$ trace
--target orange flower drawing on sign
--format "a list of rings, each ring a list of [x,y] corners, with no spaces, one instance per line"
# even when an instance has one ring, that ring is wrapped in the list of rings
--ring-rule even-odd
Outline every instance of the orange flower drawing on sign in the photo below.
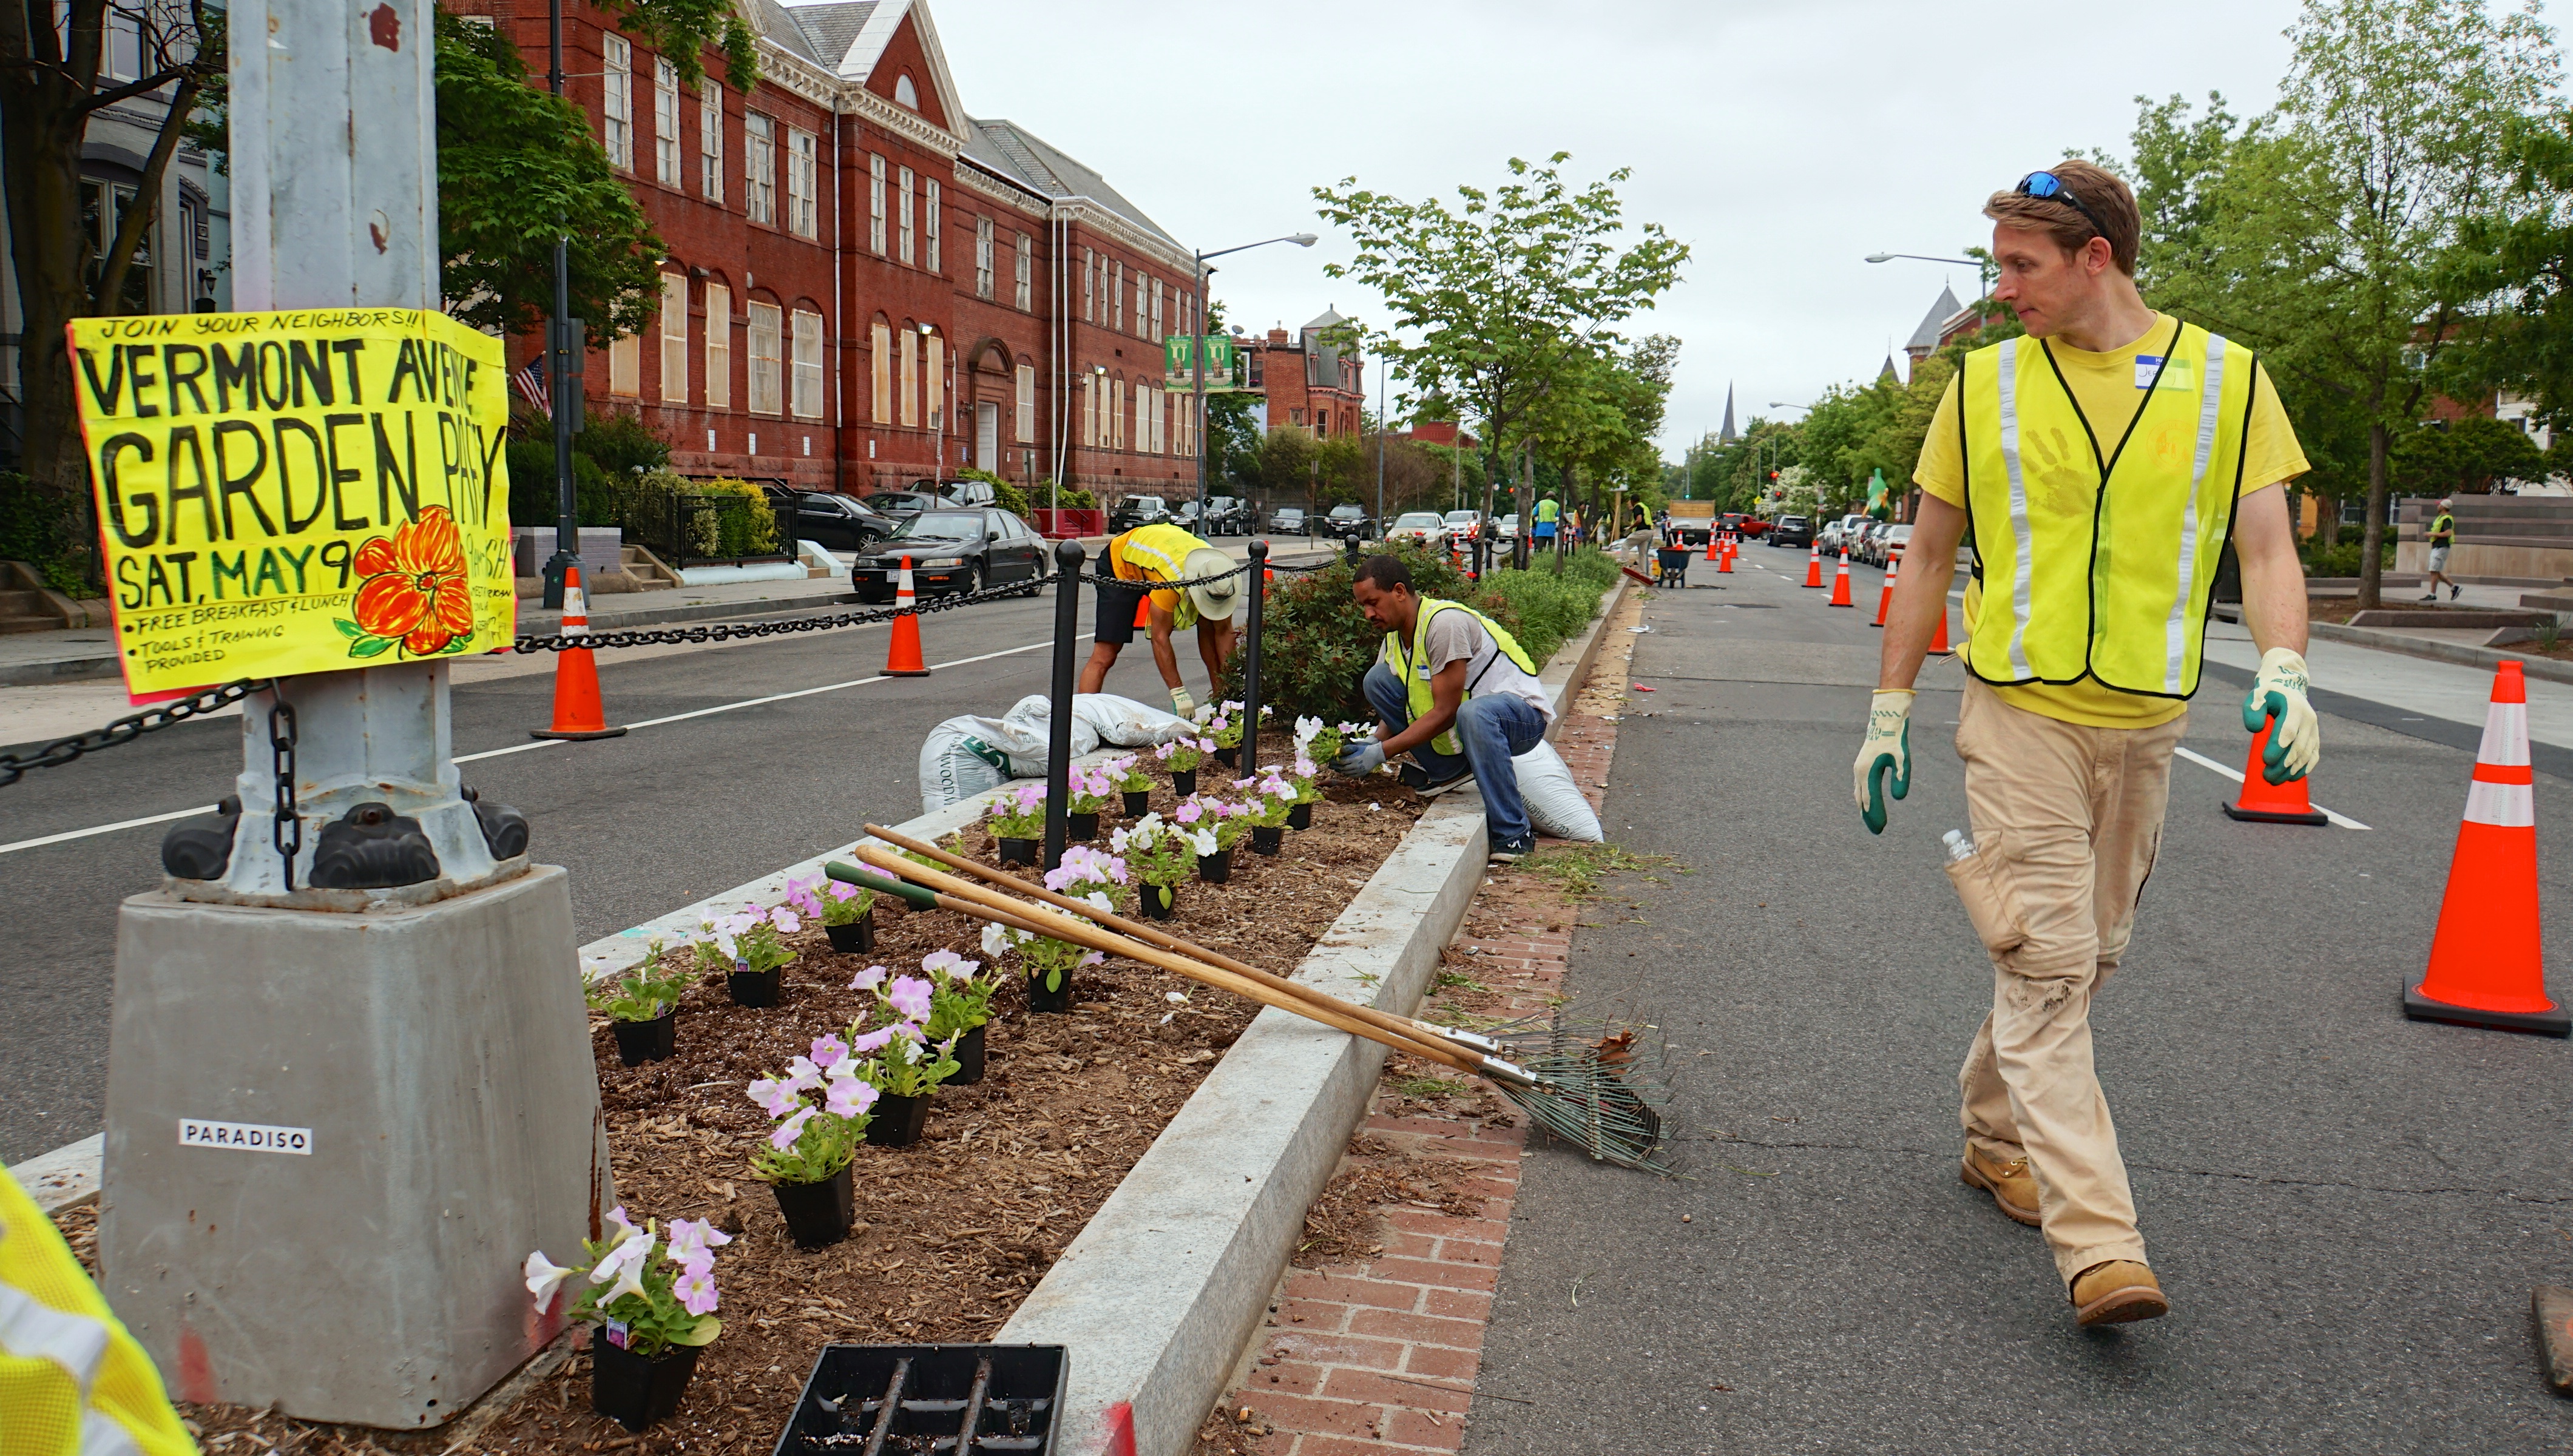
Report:
[[[398,528],[392,537],[370,537],[353,556],[354,569],[366,578],[353,597],[354,622],[343,618],[337,625],[351,640],[351,656],[373,658],[398,643],[410,655],[436,655],[472,633],[472,607],[459,531],[446,507],[430,505],[417,519]]]

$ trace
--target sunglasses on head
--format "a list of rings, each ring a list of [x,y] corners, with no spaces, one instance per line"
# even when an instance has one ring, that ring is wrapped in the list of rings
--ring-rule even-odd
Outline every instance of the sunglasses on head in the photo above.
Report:
[[[2060,201],[2073,207],[2089,221],[2096,232],[2105,238],[2107,230],[2095,214],[2052,172],[2036,170],[2021,180],[2016,189],[2017,194],[2041,200]]]

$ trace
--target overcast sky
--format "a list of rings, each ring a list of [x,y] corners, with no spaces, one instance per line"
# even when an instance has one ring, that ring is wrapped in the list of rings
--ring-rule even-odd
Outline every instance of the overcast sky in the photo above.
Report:
[[[2149,6],[2039,6],[1909,0],[1405,0],[1309,8],[1137,2],[1106,9],[1043,0],[934,0],[933,14],[967,110],[1016,120],[1091,165],[1184,244],[1213,250],[1306,229],[1324,232],[1311,251],[1282,245],[1226,259],[1213,293],[1246,328],[1296,327],[1331,306],[1363,322],[1380,311],[1365,290],[1321,273],[1350,249],[1318,224],[1309,189],[1353,175],[1370,188],[1415,198],[1500,179],[1505,159],[1568,151],[1575,180],[1631,167],[1622,192],[1629,220],[1659,222],[1693,250],[1681,284],[1629,332],[1669,332],[1684,341],[1662,446],[1669,458],[1720,421],[1728,382],[1738,389],[1738,420],[1875,371],[1916,327],[1946,282],[1971,299],[1975,271],[1913,262],[1863,263],[1879,250],[1948,256],[1989,237],[1982,199],[2077,148],[2125,154],[2139,95],[2223,93],[2238,115],[2268,108],[2285,64],[2293,0],[2162,0]]]

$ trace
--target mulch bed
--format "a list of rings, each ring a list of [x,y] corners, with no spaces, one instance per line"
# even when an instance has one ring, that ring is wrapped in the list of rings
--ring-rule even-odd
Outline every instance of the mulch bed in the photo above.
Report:
[[[922,1141],[908,1148],[860,1147],[855,1165],[857,1226],[847,1242],[808,1254],[793,1247],[769,1190],[750,1175],[747,1153],[772,1124],[743,1091],[749,1080],[778,1073],[818,1035],[844,1029],[870,998],[845,988],[869,964],[910,972],[928,952],[951,948],[980,960],[980,922],[946,911],[909,911],[880,898],[874,952],[836,954],[816,924],[785,941],[796,952],[778,1008],[735,1008],[717,976],[690,990],[680,1004],[675,1058],[630,1069],[620,1066],[606,1021],[593,1017],[593,1042],[618,1198],[634,1218],[709,1217],[735,1237],[716,1257],[724,1333],[703,1355],[677,1416],[637,1435],[588,1411],[588,1356],[580,1352],[459,1443],[456,1427],[406,1434],[313,1424],[236,1406],[182,1406],[209,1451],[302,1455],[375,1450],[440,1456],[469,1452],[753,1452],[772,1446],[823,1343],[980,1342],[997,1332],[1249,1023],[1259,1008],[1166,973],[1116,960],[1078,973],[1072,1014],[1034,1015],[1014,982],[995,999],[984,1082],[939,1092]],[[1418,818],[1423,802],[1388,776],[1359,784],[1326,776],[1310,832],[1288,834],[1286,853],[1271,859],[1240,845],[1229,885],[1183,884],[1171,931],[1274,972],[1288,975]],[[997,865],[997,845],[979,828],[964,832],[959,851]],[[91,1234],[87,1209],[59,1220],[75,1239]],[[1154,806],[1167,814],[1175,802],[1165,781]],[[1274,733],[1269,762],[1292,749]],[[1200,783],[1220,787],[1211,762]]]

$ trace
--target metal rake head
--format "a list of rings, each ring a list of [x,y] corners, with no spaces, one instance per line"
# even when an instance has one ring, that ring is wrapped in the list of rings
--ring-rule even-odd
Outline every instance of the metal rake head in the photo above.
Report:
[[[1495,1085],[1540,1127],[1602,1161],[1666,1175],[1675,1171],[1665,1156],[1664,1112],[1670,1100],[1660,1046],[1645,1044],[1637,1027],[1578,1023],[1559,1006],[1550,1017],[1525,1019],[1485,1030],[1480,1035],[1498,1045],[1502,1055],[1534,1078],[1534,1086]]]

